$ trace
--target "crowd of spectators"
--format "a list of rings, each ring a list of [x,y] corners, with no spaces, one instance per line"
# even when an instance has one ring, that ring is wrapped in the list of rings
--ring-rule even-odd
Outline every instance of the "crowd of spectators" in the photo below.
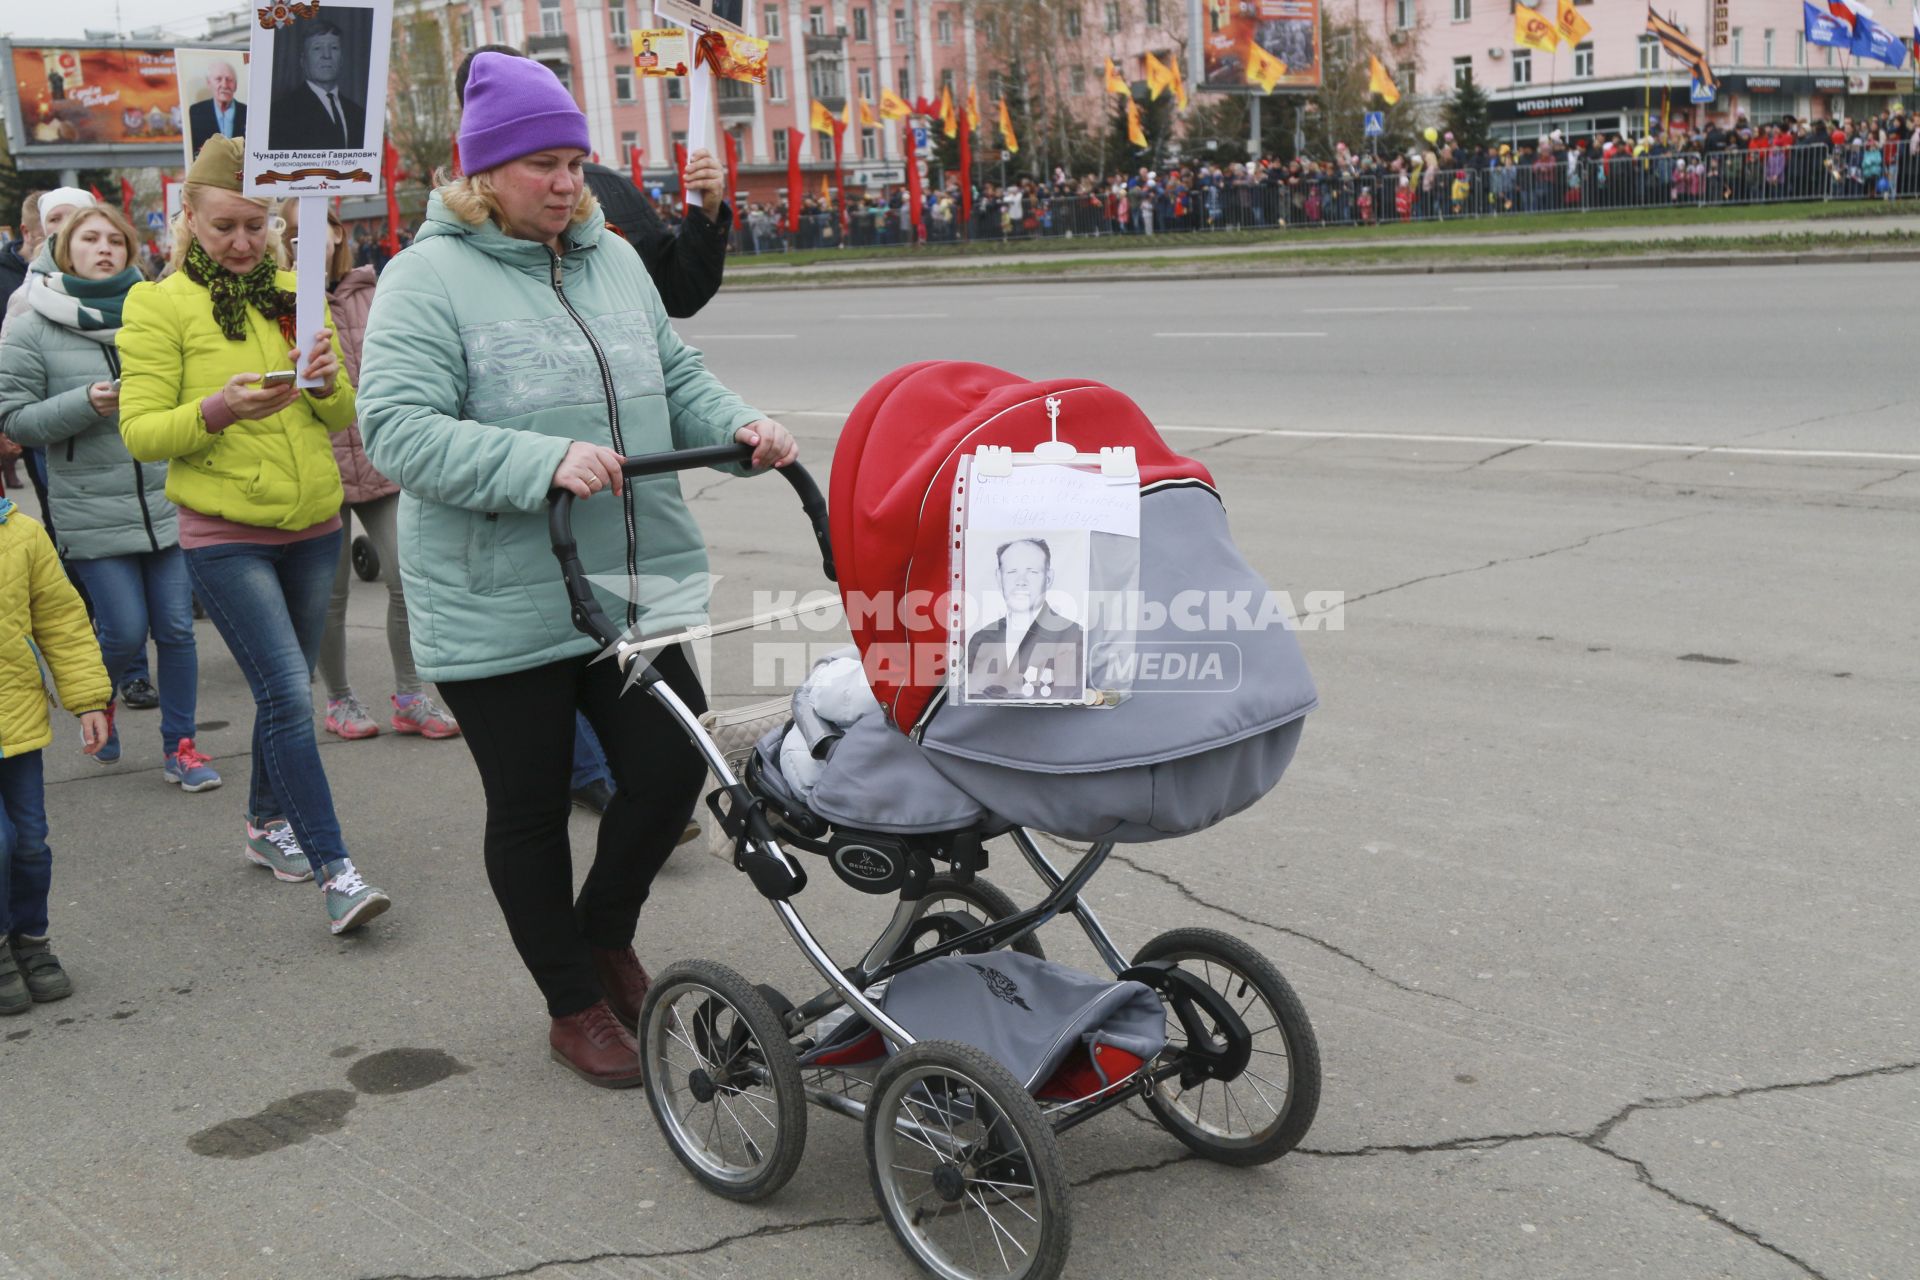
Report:
[[[1067,236],[1125,235],[1488,217],[1566,210],[1920,196],[1920,115],[1889,112],[1868,118],[1719,123],[1636,137],[1621,133],[1570,139],[1557,130],[1535,140],[1468,146],[1434,128],[1405,150],[1389,154],[1336,145],[1330,158],[1259,158],[1246,163],[1205,160],[1122,175],[1070,175],[981,182],[973,192],[971,228],[966,224],[957,174],[925,193],[920,232],[916,233],[905,189],[848,194],[844,230],[838,204],[814,193],[806,196],[794,231],[787,200],[751,204],[735,225],[734,251],[749,253],[855,246]]]

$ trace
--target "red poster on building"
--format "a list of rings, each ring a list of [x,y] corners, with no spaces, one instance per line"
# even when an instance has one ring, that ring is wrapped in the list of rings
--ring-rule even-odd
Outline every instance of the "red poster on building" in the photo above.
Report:
[[[1276,90],[1315,90],[1321,86],[1320,0],[1196,0],[1197,15],[1203,22],[1201,90],[1266,92],[1262,86],[1251,83],[1250,66],[1257,72],[1270,65],[1266,59],[1277,59],[1285,73],[1269,76]]]

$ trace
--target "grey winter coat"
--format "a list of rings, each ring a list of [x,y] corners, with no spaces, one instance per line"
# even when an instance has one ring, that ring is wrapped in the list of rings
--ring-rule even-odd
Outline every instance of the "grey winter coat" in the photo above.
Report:
[[[94,341],[30,311],[15,317],[0,344],[0,430],[21,445],[46,448],[50,504],[63,558],[89,560],[162,550],[178,544],[177,511],[164,495],[167,466],[135,462],[121,441],[117,414],[102,417],[87,398],[90,385],[120,377],[115,346]]]

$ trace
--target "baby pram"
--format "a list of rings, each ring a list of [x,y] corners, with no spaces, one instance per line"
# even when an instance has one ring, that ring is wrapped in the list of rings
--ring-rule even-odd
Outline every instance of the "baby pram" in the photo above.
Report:
[[[1300,1001],[1276,967],[1246,943],[1212,929],[1174,928],[1125,957],[1081,895],[1117,843],[1157,840],[1203,828],[1254,802],[1280,779],[1315,696],[1290,630],[1243,631],[1200,614],[1196,643],[1239,646],[1234,687],[1172,700],[1145,690],[1103,709],[948,705],[936,663],[909,661],[871,679],[884,714],[861,718],[838,740],[804,802],[780,775],[777,722],[735,764],[645,660],[653,644],[620,637],[582,574],[570,530],[571,495],[555,494],[550,528],[578,625],[682,723],[719,783],[707,803],[733,845],[734,858],[828,987],[800,1004],[715,962],[680,961],[657,975],[642,1011],[639,1037],[650,1108],[676,1156],[710,1190],[740,1201],[773,1195],[798,1168],[810,1103],[862,1121],[872,1189],[898,1242],[926,1270],[941,1277],[1053,1277],[1065,1262],[1072,1228],[1057,1135],[1134,1098],[1197,1155],[1232,1166],[1266,1163],[1293,1149],[1313,1122],[1320,1086],[1317,1044]],[[979,365],[927,364],[896,371],[867,394],[845,427],[834,460],[832,515],[802,466],[780,472],[796,491],[843,598],[912,591],[944,574],[952,539],[947,502],[960,454],[987,445],[1026,449],[1047,438],[1061,407],[1139,459],[1139,593],[1151,602],[1187,591],[1241,593],[1265,588],[1228,539],[1222,507],[1204,468],[1171,452],[1137,408],[1112,389],[1081,381],[1034,383]],[[830,956],[794,906],[809,879],[800,854],[816,854],[847,887],[900,899],[881,936],[850,966]],[[946,648],[947,631],[862,611],[848,614],[860,650]],[[1111,976],[1096,978],[1047,962],[1035,931],[1063,914],[1074,917]],[[1049,891],[1024,909],[982,876],[992,848],[1016,849]],[[751,450],[729,445],[627,459],[629,478],[745,460]],[[1063,871],[1046,845],[1091,841]]]

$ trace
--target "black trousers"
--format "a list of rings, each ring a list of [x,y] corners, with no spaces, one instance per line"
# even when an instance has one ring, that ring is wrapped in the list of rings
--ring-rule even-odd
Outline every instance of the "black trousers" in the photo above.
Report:
[[[658,700],[638,687],[621,697],[622,676],[614,663],[583,657],[502,676],[438,684],[481,774],[487,805],[484,847],[486,871],[516,947],[556,1018],[576,1013],[604,998],[587,949],[630,946],[652,881],[670,855],[694,810],[705,774],[704,763],[678,723]],[[569,836],[570,784],[575,708],[585,714],[604,748],[618,791],[600,823],[595,860],[575,901]],[[695,714],[705,711],[705,699],[688,654],[678,646],[654,654],[654,667]]]

